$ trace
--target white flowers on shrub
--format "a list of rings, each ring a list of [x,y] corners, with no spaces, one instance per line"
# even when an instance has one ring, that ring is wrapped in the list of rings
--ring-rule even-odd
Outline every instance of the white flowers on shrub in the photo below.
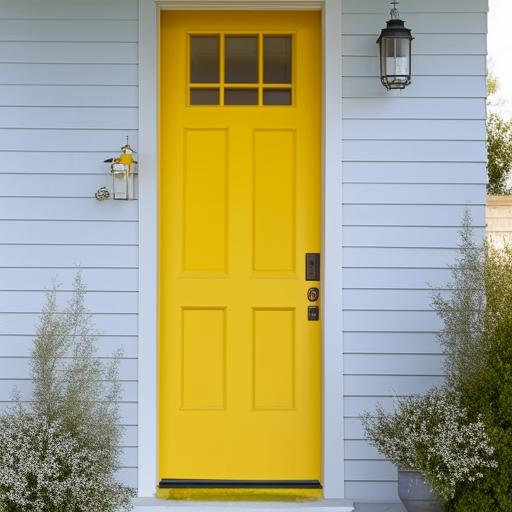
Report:
[[[82,446],[56,421],[51,422],[44,417],[30,413],[18,404],[0,418],[0,510],[12,512],[29,512],[67,511],[95,512],[107,509],[115,509],[120,505],[127,509],[129,502],[129,497],[113,476],[97,470],[101,467],[104,455],[102,451]],[[98,503],[98,496],[103,496],[104,503]]]
[[[64,310],[59,311],[57,304],[57,292],[55,287],[48,294],[34,342],[32,357],[32,371],[34,390],[30,402],[23,403],[20,397],[15,397],[14,406],[0,414],[0,512],[115,512],[132,509],[131,500],[135,493],[133,489],[116,481],[116,472],[119,467],[121,429],[118,403],[120,396],[118,373],[119,357],[115,356],[108,365],[96,357],[95,335],[90,316],[85,308],[85,286],[77,273],[72,299]]]
[[[424,395],[396,399],[395,412],[386,413],[380,405],[375,414],[365,414],[362,419],[369,442],[401,469],[409,469],[421,471],[436,492],[446,500],[453,498],[458,484],[482,478],[484,469],[497,467],[497,463],[492,458],[494,451],[481,418],[471,421],[466,410],[461,407],[456,396],[441,389],[435,389]]]

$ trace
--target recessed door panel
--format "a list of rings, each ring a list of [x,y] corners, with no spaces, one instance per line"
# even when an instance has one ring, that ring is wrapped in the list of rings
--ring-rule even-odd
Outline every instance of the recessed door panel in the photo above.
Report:
[[[183,229],[184,271],[226,272],[227,216],[227,130],[186,129],[184,138],[185,146],[185,157],[183,173],[183,206],[184,224]]]
[[[254,271],[259,272],[271,272],[277,275],[282,274],[293,273],[295,269],[296,211],[296,168],[295,163],[296,155],[295,132],[291,130],[255,130],[253,143],[254,165],[253,201],[254,205],[253,215],[254,243]]]

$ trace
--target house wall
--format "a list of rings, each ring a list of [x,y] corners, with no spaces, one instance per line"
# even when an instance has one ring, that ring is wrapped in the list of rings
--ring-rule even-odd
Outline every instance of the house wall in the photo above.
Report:
[[[137,445],[137,235],[138,202],[97,202],[93,197],[98,187],[109,184],[105,159],[115,154],[128,136],[137,149],[137,67],[138,9],[137,0],[0,0],[0,234],[0,400],[5,407],[15,384],[26,394],[29,390],[31,344],[46,288],[50,287],[54,276],[60,280],[62,301],[68,297],[76,265],[80,265],[90,291],[86,300],[99,330],[99,350],[102,357],[109,357],[119,346],[125,350],[120,369],[123,392],[121,411],[123,424],[127,426],[124,439],[122,478],[136,485]]]
[[[512,241],[512,196],[488,196],[487,201],[486,213],[487,231],[487,235],[490,242],[496,247],[501,248],[506,245],[510,245]]]
[[[387,4],[379,0],[343,0],[343,231],[344,331],[343,335],[345,410],[346,495],[351,499],[396,499],[395,470],[364,442],[358,415],[381,401],[388,407],[393,395],[422,390],[441,379],[441,359],[434,335],[440,324],[429,308],[429,285],[440,286],[448,277],[446,266],[454,256],[464,205],[469,205],[480,235],[485,224],[485,66],[486,0],[405,0],[401,8],[408,25],[414,32],[413,84],[403,93],[386,93],[379,82],[376,38],[387,17]],[[136,486],[137,445],[137,202],[97,202],[92,197],[98,187],[109,184],[105,158],[114,155],[129,134],[131,144],[137,149],[137,69],[138,9],[137,0],[0,0],[0,149],[1,153],[0,246],[0,400],[7,404],[13,384],[29,393],[29,353],[45,290],[56,275],[62,284],[61,299],[68,297],[72,278],[79,264],[89,286],[88,303],[101,334],[98,346],[102,357],[109,357],[117,347],[124,349],[120,375],[123,382],[122,420],[125,427],[122,479]]]
[[[343,117],[344,147],[343,180],[344,348],[346,496],[371,500],[396,499],[396,469],[365,442],[358,416],[365,410],[372,410],[378,401],[390,407],[393,396],[424,390],[441,380],[442,358],[434,336],[440,325],[430,307],[431,286],[441,288],[448,278],[447,264],[453,261],[464,207],[471,209],[477,236],[482,236],[485,223],[486,11],[486,0],[403,0],[400,5],[402,17],[413,31],[413,83],[403,92],[386,92],[377,79],[378,67],[376,38],[386,19],[386,3],[379,0],[343,0]]]

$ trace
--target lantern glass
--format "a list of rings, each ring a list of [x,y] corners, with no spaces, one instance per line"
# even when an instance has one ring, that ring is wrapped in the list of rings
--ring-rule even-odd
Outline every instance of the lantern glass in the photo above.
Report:
[[[382,74],[381,76],[383,84],[389,89],[402,89],[410,83],[410,40],[402,38],[388,38],[384,37],[381,41],[381,68]]]
[[[135,174],[133,171],[132,165],[116,165],[116,169],[112,170],[113,188],[113,198],[116,200],[129,200],[135,198]]]

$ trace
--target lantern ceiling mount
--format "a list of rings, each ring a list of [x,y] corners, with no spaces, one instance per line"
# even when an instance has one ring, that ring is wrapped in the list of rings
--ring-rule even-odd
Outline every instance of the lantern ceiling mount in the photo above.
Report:
[[[393,0],[391,3],[393,6],[390,12],[391,19],[399,19],[400,17],[399,12],[397,8],[397,5],[399,5],[399,2],[397,0]]]
[[[396,89],[403,89],[411,83],[411,46],[413,38],[411,30],[405,27],[404,21],[400,19],[400,15],[397,6],[399,2],[394,0],[391,3],[390,19],[387,23],[386,28],[382,29],[381,33],[377,41],[380,51],[380,75],[381,81],[385,88],[389,90]]]

